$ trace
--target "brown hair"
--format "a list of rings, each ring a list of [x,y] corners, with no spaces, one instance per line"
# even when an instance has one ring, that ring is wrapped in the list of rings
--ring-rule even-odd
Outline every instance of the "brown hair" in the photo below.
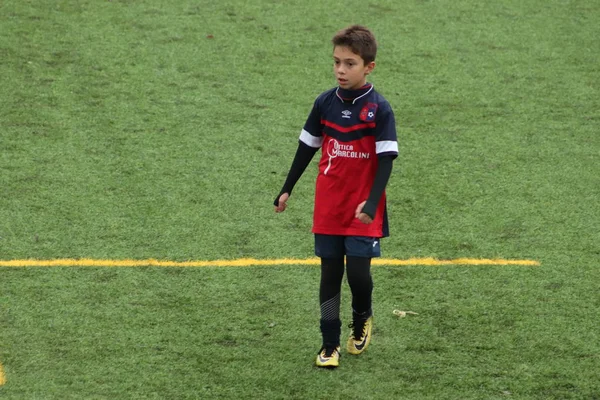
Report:
[[[363,60],[365,64],[375,61],[377,50],[377,44],[374,34],[367,28],[360,25],[352,25],[336,33],[332,40],[334,47],[338,46],[342,46],[350,48],[352,52],[360,56]]]

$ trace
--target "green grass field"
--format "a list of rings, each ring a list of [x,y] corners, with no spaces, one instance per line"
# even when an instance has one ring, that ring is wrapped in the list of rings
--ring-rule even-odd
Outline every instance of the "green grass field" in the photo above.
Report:
[[[333,86],[330,38],[338,29],[356,22],[371,27],[381,43],[372,82],[395,108],[400,149],[388,190],[392,236],[382,243],[384,257],[493,258],[538,260],[540,267],[510,266],[373,267],[375,334],[370,349],[358,358],[343,354],[339,370],[318,370],[312,365],[320,344],[317,266],[205,268],[0,267],[0,365],[5,377],[1,399],[600,399],[600,337],[598,329],[600,263],[600,3],[589,0],[506,0],[491,2],[437,0],[294,2],[257,1],[93,1],[5,0],[0,3],[0,260],[68,258],[190,260],[313,257],[311,219],[316,161],[295,188],[288,211],[275,216],[272,205],[291,163],[299,133],[317,94]],[[343,286],[343,321],[348,324],[350,294]],[[416,311],[418,315],[397,319],[393,309]]]

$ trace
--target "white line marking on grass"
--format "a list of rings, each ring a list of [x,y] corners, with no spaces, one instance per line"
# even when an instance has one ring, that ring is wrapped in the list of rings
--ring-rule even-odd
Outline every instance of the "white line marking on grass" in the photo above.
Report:
[[[28,259],[0,261],[0,267],[146,267],[150,266],[155,267],[238,267],[261,266],[304,265],[320,265],[320,258],[294,259],[259,259],[245,258],[228,260],[196,261],[174,261],[150,259],[139,260],[129,259],[60,259],[44,260]],[[534,260],[488,259],[461,258],[448,260],[441,260],[433,258],[416,258],[402,259],[374,258],[371,265],[392,266],[446,266],[450,265],[499,266],[540,266],[541,262]]]

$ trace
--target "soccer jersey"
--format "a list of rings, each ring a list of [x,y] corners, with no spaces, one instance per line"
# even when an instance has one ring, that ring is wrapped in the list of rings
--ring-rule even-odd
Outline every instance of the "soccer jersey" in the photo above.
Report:
[[[355,217],[355,211],[358,205],[368,198],[378,165],[378,156],[398,156],[398,149],[394,115],[390,106],[383,96],[375,91],[372,85],[368,85],[356,91],[352,91],[336,88],[327,91],[318,96],[311,112],[300,135],[300,141],[314,148],[321,148],[322,152],[316,184],[315,202],[312,233],[331,235],[383,237],[388,235],[385,192],[381,197],[372,224],[364,224]]]

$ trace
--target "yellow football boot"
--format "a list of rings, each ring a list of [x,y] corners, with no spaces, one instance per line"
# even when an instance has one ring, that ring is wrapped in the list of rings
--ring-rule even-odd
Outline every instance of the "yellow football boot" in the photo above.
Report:
[[[340,352],[340,347],[326,349],[324,346],[318,354],[316,360],[316,366],[326,368],[335,368],[339,366]]]
[[[372,316],[367,319],[362,321],[357,321],[353,322],[350,326],[352,329],[350,336],[347,342],[347,349],[348,353],[355,355],[361,354],[368,346],[371,340],[373,322],[373,318]]]

